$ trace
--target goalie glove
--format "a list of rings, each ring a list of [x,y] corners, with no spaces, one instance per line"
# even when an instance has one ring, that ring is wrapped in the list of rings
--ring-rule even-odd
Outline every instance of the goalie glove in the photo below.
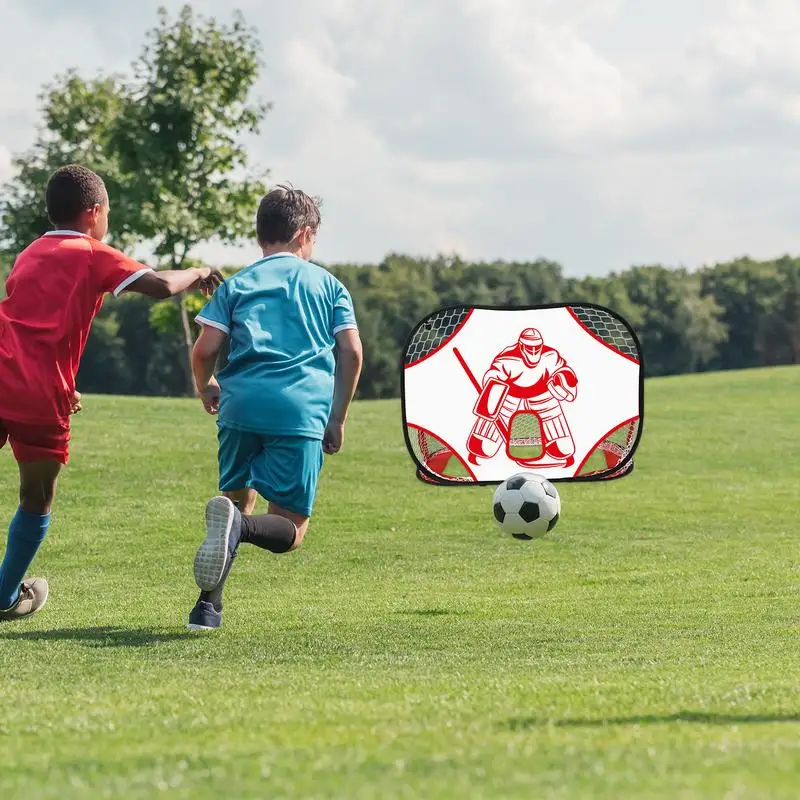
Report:
[[[548,387],[553,397],[562,402],[571,402],[576,400],[578,380],[574,371],[569,366],[565,366],[552,376],[548,382]]]

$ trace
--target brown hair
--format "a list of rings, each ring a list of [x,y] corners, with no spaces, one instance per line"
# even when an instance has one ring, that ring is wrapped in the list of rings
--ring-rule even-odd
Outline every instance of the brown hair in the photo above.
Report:
[[[256,227],[259,242],[263,245],[273,244],[291,241],[298,231],[305,227],[310,227],[315,234],[321,224],[320,203],[319,198],[313,198],[304,192],[289,185],[282,184],[275,187],[262,198],[257,212]]]

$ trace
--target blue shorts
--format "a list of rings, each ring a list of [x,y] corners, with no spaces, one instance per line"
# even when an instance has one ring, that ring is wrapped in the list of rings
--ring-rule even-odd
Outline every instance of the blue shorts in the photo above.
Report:
[[[261,496],[287,510],[306,516],[311,516],[319,477],[324,459],[321,441],[304,437],[268,435],[241,431],[220,426],[218,430],[220,491],[227,492],[249,488],[255,489]]]

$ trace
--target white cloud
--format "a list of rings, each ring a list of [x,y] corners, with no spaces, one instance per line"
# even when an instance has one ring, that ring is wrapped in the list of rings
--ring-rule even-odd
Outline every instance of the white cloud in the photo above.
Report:
[[[537,6],[523,0],[473,0],[468,6],[483,40],[482,63],[489,67],[487,74],[493,74],[497,96],[517,112],[531,141],[540,137],[555,147],[565,149],[573,144],[613,136],[623,121],[627,107],[636,99],[636,87],[615,66],[602,56],[584,39],[575,25],[544,22]]]
[[[271,8],[268,19],[256,0],[236,4],[260,30],[265,66],[258,93],[275,104],[261,135],[249,142],[253,159],[270,169],[274,180],[289,180],[325,198],[319,257],[329,260],[376,261],[391,249],[417,253],[458,250],[468,258],[555,258],[571,272],[600,272],[635,262],[698,263],[748,252],[758,257],[800,250],[793,185],[800,168],[800,49],[800,6],[788,0],[678,0],[655,7],[632,0],[443,0],[427,4],[404,0],[372,5],[354,0],[299,0]],[[139,51],[144,30],[154,24],[157,1],[119,3],[107,9],[101,25],[88,1],[23,5],[0,0],[2,62],[0,66],[0,178],[10,152],[24,147],[34,133],[37,86],[71,63],[87,71],[123,68]],[[223,0],[200,0],[192,4],[202,12],[228,16]],[[212,246],[207,251],[224,260],[250,256]]]

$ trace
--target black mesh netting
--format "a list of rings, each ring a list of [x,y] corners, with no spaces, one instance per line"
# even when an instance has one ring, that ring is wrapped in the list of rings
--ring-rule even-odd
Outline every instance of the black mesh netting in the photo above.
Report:
[[[602,309],[576,305],[570,307],[575,316],[582,322],[585,327],[605,342],[624,354],[639,361],[639,353],[636,342],[627,326],[619,319],[609,312]]]
[[[404,363],[408,365],[428,355],[435,350],[453,334],[468,316],[470,309],[466,307],[457,307],[442,310],[428,318],[414,333],[406,349],[404,356]]]

